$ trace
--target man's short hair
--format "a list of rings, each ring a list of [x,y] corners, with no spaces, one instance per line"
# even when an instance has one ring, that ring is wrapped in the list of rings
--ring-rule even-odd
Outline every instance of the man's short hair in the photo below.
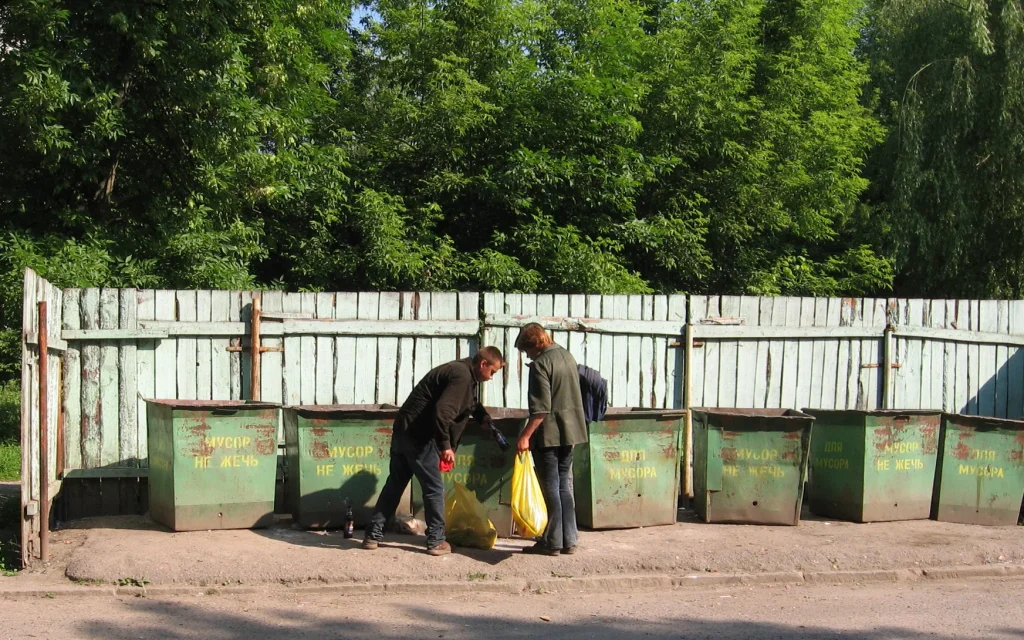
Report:
[[[486,361],[493,366],[499,368],[504,365],[504,359],[500,350],[493,346],[484,346],[477,351],[473,358],[473,364],[478,366],[481,362]]]
[[[515,347],[520,350],[535,349],[543,349],[553,344],[553,341],[545,329],[539,323],[527,323],[521,330],[515,342]]]

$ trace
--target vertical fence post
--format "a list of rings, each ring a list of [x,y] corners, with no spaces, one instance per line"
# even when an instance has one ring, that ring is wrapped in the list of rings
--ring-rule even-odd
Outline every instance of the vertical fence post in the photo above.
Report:
[[[892,351],[893,329],[892,324],[887,324],[883,334],[883,351],[882,376],[882,409],[891,409],[892,399]]]
[[[50,503],[49,498],[49,455],[48,422],[48,344],[47,301],[39,301],[38,308],[37,343],[39,355],[39,419],[40,423],[39,438],[39,467],[40,529],[40,558],[43,564],[48,563],[48,542]]]
[[[252,299],[250,337],[251,370],[250,381],[251,384],[250,395],[251,400],[256,401],[261,400],[260,390],[261,388],[260,373],[261,367],[261,340],[260,335],[261,313],[261,297],[254,295]]]
[[[692,399],[691,382],[693,346],[693,326],[689,322],[685,325],[684,340],[683,406],[685,410],[684,433],[684,442],[685,446],[683,457],[685,468],[683,487],[686,496],[693,497],[692,449],[693,445],[692,413],[691,409]]]

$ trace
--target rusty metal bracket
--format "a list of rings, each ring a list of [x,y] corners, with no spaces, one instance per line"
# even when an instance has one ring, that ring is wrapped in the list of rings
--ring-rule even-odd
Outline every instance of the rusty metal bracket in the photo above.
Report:
[[[225,348],[226,351],[231,352],[237,352],[250,351],[252,346],[230,346]],[[261,353],[270,352],[284,352],[284,347],[267,347],[261,346],[259,350]]]
[[[252,298],[251,309],[250,349],[251,353],[250,364],[251,369],[250,380],[250,398],[255,401],[261,400],[261,383],[260,379],[261,365],[260,357],[262,352],[260,334],[261,312],[261,297],[255,294]]]

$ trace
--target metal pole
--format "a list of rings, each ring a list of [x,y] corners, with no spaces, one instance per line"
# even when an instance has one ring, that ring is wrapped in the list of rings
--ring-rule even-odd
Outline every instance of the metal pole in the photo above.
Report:
[[[252,299],[251,314],[251,341],[250,345],[251,361],[251,379],[250,399],[258,402],[261,398],[260,392],[261,386],[260,380],[261,360],[261,340],[260,336],[261,310],[261,298],[254,295]]]
[[[892,325],[887,325],[883,335],[883,354],[882,377],[882,408],[887,409],[891,408],[892,359],[892,350],[893,330]]]
[[[685,448],[683,457],[685,468],[683,488],[687,497],[693,497],[693,480],[692,457],[693,433],[691,404],[692,400],[691,381],[691,367],[693,351],[693,324],[687,323],[685,327],[684,343],[685,341],[684,362],[683,398],[684,409],[686,409],[684,427],[684,440]]]
[[[39,418],[40,422],[39,445],[40,527],[40,558],[44,564],[48,562],[48,542],[50,507],[49,494],[48,403],[48,360],[47,301],[40,301],[38,305],[38,320],[37,337],[39,356]]]

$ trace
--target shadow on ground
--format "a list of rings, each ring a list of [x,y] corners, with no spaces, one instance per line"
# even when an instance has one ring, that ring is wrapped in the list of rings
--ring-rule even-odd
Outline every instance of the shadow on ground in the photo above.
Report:
[[[382,638],[485,638],[492,640],[511,638],[558,638],[568,640],[620,640],[624,637],[643,637],[658,640],[716,639],[755,640],[783,638],[798,640],[825,638],[844,640],[923,639],[952,640],[955,636],[889,625],[867,630],[846,631],[799,625],[740,620],[718,621],[700,620],[681,615],[650,622],[638,622],[626,617],[596,616],[571,624],[507,617],[447,614],[442,617],[437,612],[426,607],[407,607],[402,612],[404,620],[391,619],[385,623],[369,623],[347,619],[344,599],[330,611],[277,610],[274,606],[263,608],[257,621],[250,615],[215,612],[189,604],[152,601],[132,603],[132,610],[145,615],[151,620],[148,626],[127,628],[114,622],[82,622],[75,637],[120,640],[156,637],[174,640],[201,638],[212,640],[246,640],[253,638],[272,640],[293,640],[297,638],[326,638],[342,640],[378,640]],[[1024,637],[1023,627],[998,630],[1004,635]]]

